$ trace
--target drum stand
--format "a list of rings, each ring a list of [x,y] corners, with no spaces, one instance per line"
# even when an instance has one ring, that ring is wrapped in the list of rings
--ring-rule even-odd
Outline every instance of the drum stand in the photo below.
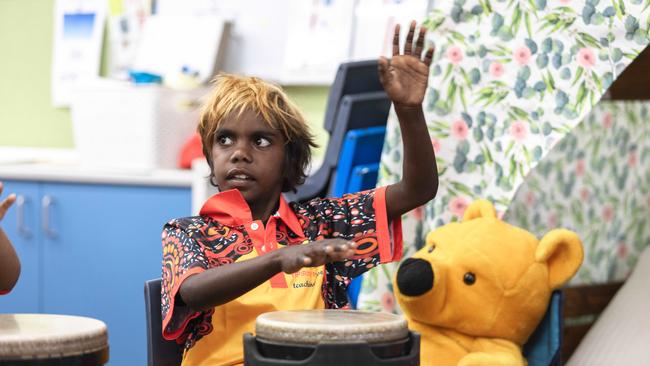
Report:
[[[410,331],[407,339],[385,343],[350,342],[346,343],[332,343],[322,342],[313,345],[281,343],[258,338],[249,333],[244,334],[244,366],[308,365],[313,366],[328,366],[332,365],[343,366],[349,365],[362,366],[415,366],[420,364],[420,334]]]

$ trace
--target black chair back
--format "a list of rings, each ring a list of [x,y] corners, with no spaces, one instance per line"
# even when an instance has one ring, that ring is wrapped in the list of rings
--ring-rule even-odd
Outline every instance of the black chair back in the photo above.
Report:
[[[344,139],[347,132],[351,130],[386,125],[391,103],[384,91],[347,95],[341,99],[336,121],[327,146],[324,161],[318,170],[306,179],[305,184],[297,187],[297,192],[284,194],[289,201],[306,201],[318,197],[324,197],[333,193],[333,185],[335,181],[335,174],[338,164]]]
[[[177,366],[181,364],[183,347],[175,342],[166,340],[162,338],[161,292],[161,278],[150,280],[145,282],[144,290],[147,332],[147,353],[149,366]]]
[[[346,95],[371,92],[376,91],[383,91],[383,87],[379,81],[378,66],[378,60],[374,59],[373,60],[359,61],[344,63],[340,65],[329,93],[324,124],[324,129],[331,134],[333,130],[336,121],[341,99]]]

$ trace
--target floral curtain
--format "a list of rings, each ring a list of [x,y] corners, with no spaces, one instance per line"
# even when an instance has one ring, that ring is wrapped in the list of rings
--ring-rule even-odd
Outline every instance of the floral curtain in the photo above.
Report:
[[[548,154],[555,145],[575,128],[591,110],[611,83],[650,41],[650,0],[590,0],[586,1],[558,0],[445,0],[434,3],[434,10],[427,16],[424,24],[429,30],[428,39],[436,49],[424,105],[427,122],[438,163],[440,186],[437,197],[427,205],[404,216],[405,258],[422,245],[425,234],[433,228],[459,219],[469,203],[476,198],[488,198],[502,215],[507,210],[525,178]],[[365,275],[359,300],[360,309],[396,311],[390,281],[397,265],[381,266]],[[402,148],[396,116],[391,112],[382,158],[379,185],[389,184],[400,180]],[[540,225],[529,230],[547,231]]]
[[[585,261],[578,274],[572,279],[573,284],[584,283],[605,282],[624,279],[634,266],[640,253],[650,242],[650,101],[636,102],[600,102],[581,124],[551,150],[543,160],[528,176],[517,192],[504,216],[509,223],[526,228],[539,237],[551,228],[564,226],[580,234],[585,250]]]

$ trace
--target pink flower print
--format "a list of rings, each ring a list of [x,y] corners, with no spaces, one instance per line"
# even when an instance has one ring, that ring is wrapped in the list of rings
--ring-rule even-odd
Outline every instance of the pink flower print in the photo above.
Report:
[[[548,217],[547,218],[547,224],[549,228],[555,228],[557,225],[557,215],[554,213],[550,213]]]
[[[522,66],[526,65],[529,61],[531,56],[531,52],[529,48],[525,46],[519,46],[514,52],[513,57],[516,62],[520,65]]]
[[[596,62],[596,58],[592,49],[585,47],[586,48],[581,48],[578,52],[577,57],[577,61],[579,65],[585,68],[590,68],[594,66]]]
[[[453,197],[449,204],[449,208],[454,215],[458,217],[462,217],[468,205],[467,201],[464,198],[460,197]]]
[[[395,307],[395,300],[394,295],[390,292],[386,292],[381,296],[381,300],[380,300],[382,308],[385,311],[391,313],[394,311]]]
[[[603,120],[603,127],[606,128],[606,129],[611,127],[613,123],[613,117],[611,113],[608,112],[604,115]]]
[[[441,145],[438,139],[434,138],[431,138],[431,142],[434,150],[434,153],[439,153],[441,148]]]
[[[510,127],[509,131],[511,136],[516,140],[521,142],[522,141],[526,138],[527,134],[527,127],[525,122],[521,121],[515,121]]]
[[[571,0],[559,0],[560,3],[565,4],[565,5],[570,3]]]
[[[502,64],[499,62],[494,61],[490,64],[489,71],[490,74],[495,77],[498,78],[502,76],[504,72],[504,68]]]
[[[603,220],[608,222],[612,220],[614,215],[614,210],[611,205],[607,205],[603,208],[602,213]]]
[[[636,166],[637,162],[637,156],[636,151],[630,151],[628,157],[627,162],[629,167],[633,167]]]
[[[582,176],[585,174],[586,168],[586,164],[583,158],[576,161],[576,167],[575,172],[576,176]]]
[[[589,199],[590,195],[590,193],[588,189],[584,187],[580,190],[579,194],[582,201],[585,202]]]
[[[466,123],[462,119],[456,121],[452,123],[451,129],[451,133],[453,137],[463,140],[467,137],[468,133],[468,128]]]
[[[525,200],[528,206],[531,206],[535,204],[536,200],[536,198],[534,192],[530,191],[526,193]]]
[[[629,252],[628,246],[623,242],[620,242],[617,248],[617,254],[620,259],[625,259],[627,256]]]
[[[447,51],[447,56],[452,64],[456,65],[458,64],[462,61],[463,57],[463,53],[462,49],[458,46],[453,46],[449,47]]]

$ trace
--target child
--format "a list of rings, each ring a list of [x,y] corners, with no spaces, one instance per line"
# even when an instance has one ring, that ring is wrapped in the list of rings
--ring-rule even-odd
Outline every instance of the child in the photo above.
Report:
[[[0,295],[8,293],[14,286],[18,279],[21,269],[19,260],[13,247],[7,236],[5,234],[1,227],[0,230]],[[0,222],[1,222],[10,206],[15,202],[16,198],[15,194],[11,194],[5,199],[0,201]],[[0,181],[0,197],[2,197],[3,185]]]
[[[204,108],[198,130],[201,136],[205,155],[211,168],[211,180],[221,191],[206,201],[199,216],[169,221],[163,231],[163,272],[162,297],[163,337],[186,345],[182,365],[231,365],[243,362],[242,334],[253,331],[256,317],[262,313],[276,310],[342,308],[348,306],[346,289],[350,279],[379,264],[399,259],[401,255],[400,215],[434,198],[438,184],[435,158],[421,107],[427,84],[432,49],[425,53],[422,61],[425,30],[421,29],[414,46],[415,22],[412,22],[403,54],[399,54],[399,26],[395,30],[392,60],[381,59],[379,63],[380,78],[395,107],[402,131],[404,147],[403,180],[395,184],[334,199],[316,199],[304,204],[286,203],[281,194],[304,182],[313,140],[300,113],[279,88],[258,79],[223,75],[217,78],[214,93]]]

